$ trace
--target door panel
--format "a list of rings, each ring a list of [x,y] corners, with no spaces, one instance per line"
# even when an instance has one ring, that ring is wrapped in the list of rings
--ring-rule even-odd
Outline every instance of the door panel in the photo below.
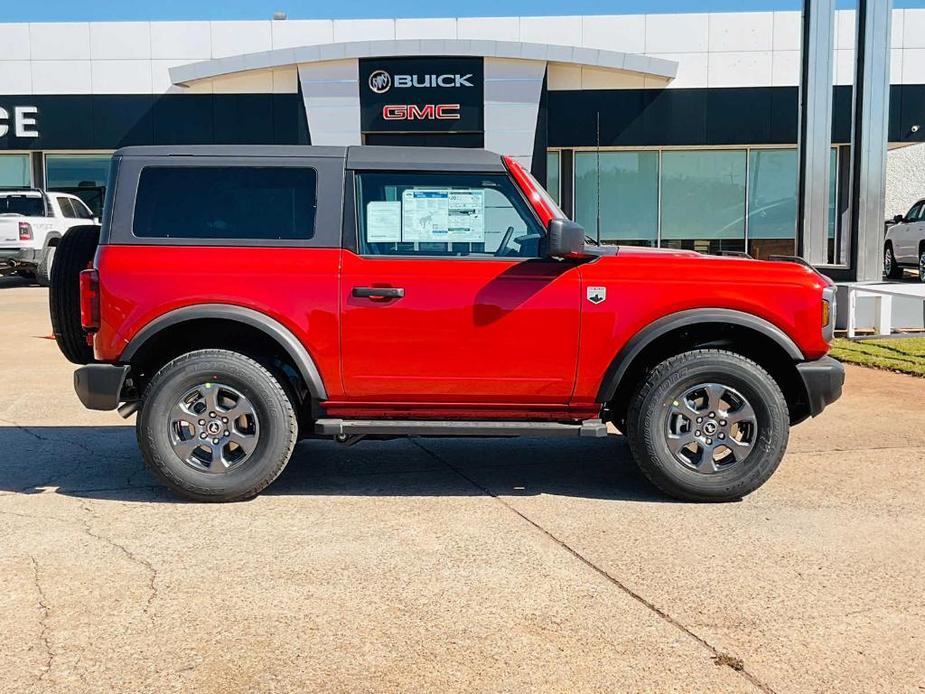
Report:
[[[507,259],[383,257],[367,258],[345,251],[341,284],[343,381],[349,400],[376,402],[436,402],[457,403],[564,404],[569,400],[574,385],[578,348],[580,310],[579,277],[575,265],[540,259]],[[390,288],[391,292],[376,292],[374,288]]]

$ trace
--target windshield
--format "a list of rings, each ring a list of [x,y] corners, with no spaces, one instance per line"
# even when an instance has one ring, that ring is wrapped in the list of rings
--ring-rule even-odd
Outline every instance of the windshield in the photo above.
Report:
[[[36,216],[41,217],[45,216],[45,209],[44,202],[41,196],[35,195],[5,195],[0,197],[0,214],[10,214],[26,216]]]

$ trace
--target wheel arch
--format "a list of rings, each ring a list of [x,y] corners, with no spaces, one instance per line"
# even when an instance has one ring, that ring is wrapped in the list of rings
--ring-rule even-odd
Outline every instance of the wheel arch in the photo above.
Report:
[[[660,318],[643,328],[618,351],[605,374],[598,392],[598,401],[609,405],[615,421],[621,421],[625,413],[627,403],[647,370],[669,356],[696,348],[713,347],[727,349],[752,359],[771,373],[782,389],[791,409],[791,419],[795,424],[809,416],[805,392],[795,364],[805,360],[805,356],[795,342],[779,328],[763,318],[731,309],[704,309],[688,310]]]
[[[250,331],[256,331],[281,349],[289,358],[301,377],[310,395],[317,400],[327,399],[327,393],[318,368],[305,346],[288,328],[274,318],[250,308],[228,304],[206,304],[175,309],[158,317],[146,325],[129,341],[120,358],[120,362],[131,363],[145,356],[159,340],[171,335],[176,335],[180,326],[188,328],[195,324],[203,325],[212,322],[244,327]]]
[[[55,231],[50,231],[46,236],[44,243],[44,248],[56,247],[60,242],[63,235],[61,232]]]

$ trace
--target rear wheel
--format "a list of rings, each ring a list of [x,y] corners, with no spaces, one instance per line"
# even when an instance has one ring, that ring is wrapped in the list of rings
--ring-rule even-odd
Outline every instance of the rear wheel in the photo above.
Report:
[[[884,275],[889,279],[896,280],[902,278],[903,274],[902,267],[897,264],[892,246],[889,242],[884,249]]]
[[[50,265],[50,282],[49,305],[52,328],[59,348],[68,360],[77,364],[86,364],[93,361],[93,349],[87,344],[86,335],[81,325],[80,310],[79,275],[93,260],[99,241],[99,225],[82,225],[71,228],[64,234],[54,252],[53,261]]]
[[[49,287],[51,283],[51,274],[56,250],[56,246],[49,246],[44,252],[35,274],[36,280],[39,285],[45,287]]]
[[[194,501],[217,502],[245,500],[256,496],[278,476],[290,459],[298,434],[297,418],[292,403],[281,385],[266,368],[244,355],[224,350],[201,350],[178,357],[159,370],[146,389],[136,427],[138,441],[148,468],[168,487],[181,496]]]
[[[789,437],[789,416],[786,403],[778,385],[762,367],[738,354],[719,350],[698,350],[671,357],[654,368],[632,398],[627,415],[627,435],[635,460],[646,477],[667,494],[680,499],[694,501],[727,501],[739,499],[760,487],[774,472],[782,459]]]
[[[925,248],[921,248],[919,256],[919,276],[920,282],[925,283]]]

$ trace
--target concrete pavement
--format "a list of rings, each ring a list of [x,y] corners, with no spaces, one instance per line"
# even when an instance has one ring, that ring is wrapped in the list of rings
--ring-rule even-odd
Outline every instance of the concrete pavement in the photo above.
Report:
[[[925,691],[925,470],[919,454],[925,444],[925,380],[849,367],[846,396],[823,416],[794,430],[789,454],[769,484],[739,504],[713,505],[678,504],[658,494],[637,474],[622,440],[418,440],[362,443],[349,449],[327,442],[303,442],[281,479],[255,501],[229,505],[196,505],[178,501],[155,484],[143,468],[131,425],[113,413],[85,412],[71,389],[71,369],[50,340],[45,291],[13,279],[0,282],[0,691],[236,691],[240,690],[717,691]]]

